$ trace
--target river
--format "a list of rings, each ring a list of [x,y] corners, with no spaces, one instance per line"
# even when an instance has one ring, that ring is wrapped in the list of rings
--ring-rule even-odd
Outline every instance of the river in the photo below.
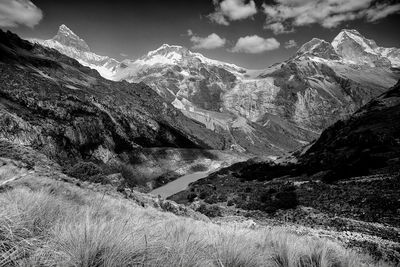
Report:
[[[207,177],[209,174],[208,170],[204,172],[197,172],[183,176],[179,178],[152,191],[150,193],[154,195],[159,195],[164,198],[166,198],[186,189],[190,183],[194,182],[200,179]]]

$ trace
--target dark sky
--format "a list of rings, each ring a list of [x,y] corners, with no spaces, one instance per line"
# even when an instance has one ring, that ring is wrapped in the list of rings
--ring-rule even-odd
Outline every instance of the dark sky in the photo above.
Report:
[[[43,11],[43,19],[33,28],[21,26],[10,29],[25,38],[35,38],[48,39],[54,36],[60,24],[65,24],[88,43],[92,50],[98,54],[121,59],[120,53],[127,54],[128,58],[135,59],[165,43],[181,45],[191,47],[190,37],[186,33],[189,28],[198,36],[206,36],[214,32],[228,40],[226,47],[213,50],[198,50],[205,56],[233,63],[250,68],[263,68],[277,62],[284,60],[293,55],[297,48],[285,49],[283,44],[292,38],[300,45],[314,37],[331,41],[342,28],[355,28],[368,38],[374,39],[380,46],[391,47],[391,46],[400,47],[399,21],[400,15],[395,14],[372,23],[362,19],[344,23],[334,29],[327,29],[317,24],[307,26],[297,27],[294,33],[275,35],[269,30],[262,29],[266,15],[260,12],[252,18],[238,21],[232,21],[229,26],[218,25],[209,21],[205,16],[215,10],[211,0],[109,0],[105,1],[97,0],[32,0],[33,3]],[[238,38],[248,35],[258,35],[264,38],[274,37],[282,44],[279,49],[258,54],[249,54],[228,52],[227,48],[232,47]],[[258,8],[263,1],[256,1]]]

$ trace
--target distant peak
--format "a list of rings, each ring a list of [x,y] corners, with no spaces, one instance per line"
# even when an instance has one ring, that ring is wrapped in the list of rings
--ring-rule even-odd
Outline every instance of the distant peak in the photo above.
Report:
[[[342,29],[338,35],[336,36],[332,42],[332,46],[337,50],[339,49],[339,46],[344,44],[345,43],[357,43],[363,49],[367,52],[371,53],[375,53],[372,51],[377,48],[375,41],[368,39],[361,34],[361,33],[354,29]]]
[[[158,54],[165,55],[169,53],[174,52],[181,54],[188,54],[189,52],[189,50],[183,46],[175,45],[164,44],[157,49],[149,52],[148,55],[148,56],[152,56]]]
[[[301,46],[297,53],[297,55],[301,56],[304,55],[311,55],[327,59],[339,59],[339,57],[334,50],[330,43],[329,43],[324,40],[317,38],[313,38],[313,39],[306,43]]]
[[[61,26],[59,27],[57,35],[69,35],[78,36],[64,24],[61,24],[63,25],[59,25]]]
[[[352,33],[352,34],[361,35],[360,32],[356,31],[358,30],[352,29],[342,29],[341,32]]]
[[[59,30],[64,30],[73,32],[64,24],[63,24],[59,26]]]
[[[68,46],[73,47],[81,51],[88,52],[90,51],[90,49],[86,42],[77,35],[64,24],[61,24],[59,28],[57,34],[53,39],[59,42],[64,45]]]

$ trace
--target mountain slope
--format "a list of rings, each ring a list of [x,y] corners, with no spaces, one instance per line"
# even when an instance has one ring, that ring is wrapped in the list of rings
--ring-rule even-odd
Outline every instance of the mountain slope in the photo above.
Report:
[[[65,25],[61,25],[57,33],[53,38],[48,40],[43,40],[33,39],[30,41],[38,43],[47,47],[55,49],[64,54],[79,61],[83,65],[97,70],[104,78],[111,79],[114,74],[117,67],[120,63],[116,60],[112,58],[105,56],[101,56],[96,54],[92,52],[86,42],[74,33]]]
[[[347,120],[337,122],[323,132],[318,140],[301,157],[301,163],[304,164],[304,168],[309,168],[316,172],[320,170],[333,170],[338,177],[343,176],[359,175],[368,174],[369,169],[373,170],[384,167],[398,169],[400,156],[400,80],[395,86],[388,91],[361,108]]]
[[[145,84],[130,84],[126,82],[112,82],[101,77],[96,71],[81,65],[75,60],[37,44],[32,44],[9,32],[5,33],[0,31],[0,72],[3,81],[0,85],[0,138],[4,138],[14,143],[30,146],[55,160],[60,164],[67,167],[83,160],[89,160],[106,164],[122,162],[129,164],[129,159],[138,155],[142,147],[166,147],[223,149],[229,147],[229,140],[209,130],[185,116],[171,105],[167,103]]]

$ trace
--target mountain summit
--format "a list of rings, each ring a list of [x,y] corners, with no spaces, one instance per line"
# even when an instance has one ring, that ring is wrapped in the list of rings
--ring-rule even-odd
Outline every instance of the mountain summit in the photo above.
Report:
[[[302,46],[300,48],[297,53],[297,55],[310,55],[326,59],[336,60],[340,59],[340,57],[336,52],[331,44],[321,39],[315,38],[312,39],[312,40],[306,43]]]
[[[105,56],[98,55],[92,52],[91,52],[90,48],[86,42],[65,25],[64,24],[59,27],[58,33],[51,39],[47,40],[42,40],[34,39],[30,41],[38,43],[47,47],[52,48],[57,50],[61,53],[75,59],[80,63],[85,66],[89,67],[98,71],[104,78],[111,79],[115,73],[116,67],[121,63],[116,60],[112,58]]]
[[[73,32],[66,26],[64,24],[59,27],[59,29],[57,33],[58,34],[53,37],[53,40],[58,41],[59,43],[69,47],[73,47],[80,51],[89,52],[90,52],[90,49],[86,42]]]
[[[379,47],[374,40],[368,39],[362,35],[356,30],[352,29],[344,29],[335,37],[331,44],[337,53],[350,63],[355,64],[368,65],[372,67],[400,67],[399,49],[395,48],[387,48]]]

